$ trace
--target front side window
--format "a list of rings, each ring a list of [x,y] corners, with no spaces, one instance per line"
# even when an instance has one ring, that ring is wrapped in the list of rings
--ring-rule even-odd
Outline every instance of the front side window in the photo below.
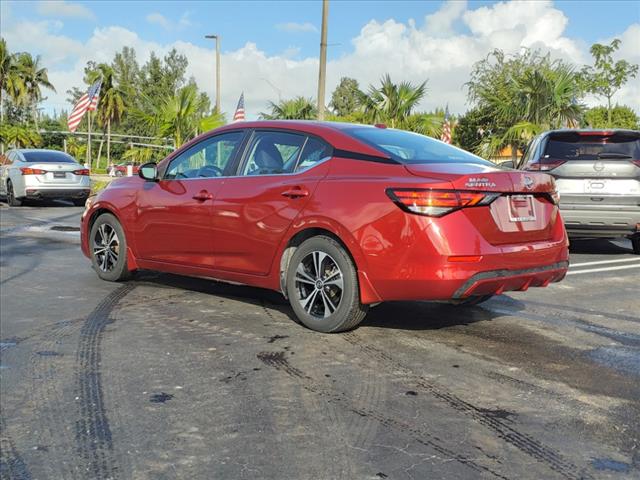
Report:
[[[379,150],[398,162],[404,164],[451,163],[469,163],[487,165],[495,165],[490,162],[461,149],[426,136],[401,130],[375,128],[377,127],[356,127],[343,130],[349,135]]]
[[[288,173],[293,172],[305,140],[305,136],[283,132],[256,132],[252,140],[249,150],[249,155],[240,175],[246,176],[251,175],[270,175]]]
[[[195,145],[172,160],[163,178],[169,180],[175,179],[223,177],[225,169],[233,157],[244,135],[243,131],[238,131],[219,135],[207,139]]]

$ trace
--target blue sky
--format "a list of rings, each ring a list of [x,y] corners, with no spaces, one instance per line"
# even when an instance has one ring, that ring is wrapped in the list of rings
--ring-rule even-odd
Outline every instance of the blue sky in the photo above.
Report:
[[[164,1],[21,2],[2,0],[1,28],[12,50],[26,50],[42,55],[44,62],[65,89],[77,80],[82,64],[93,55],[99,60],[112,56],[112,51],[129,42],[144,56],[151,50],[166,51],[175,45],[191,58],[193,76],[212,94],[212,87],[206,83],[212,72],[213,41],[202,38],[209,32],[222,35],[223,67],[223,107],[230,110],[239,92],[224,87],[236,83],[245,89],[248,106],[255,110],[278,92],[284,96],[301,95],[314,96],[314,66],[318,53],[321,1],[188,2]],[[464,93],[460,90],[471,64],[496,47],[512,52],[524,46],[547,49],[557,56],[579,63],[589,61],[588,48],[592,43],[626,35],[625,52],[640,52],[640,1],[539,1],[522,3],[478,1],[334,1],[330,3],[329,28],[329,82],[335,82],[343,75],[353,76],[363,83],[372,83],[384,73],[401,65],[397,75],[413,81],[429,78],[432,94],[425,107],[439,106],[438,93],[443,92],[456,111],[465,110]],[[53,95],[47,108],[62,108],[62,95]],[[459,47],[461,56],[469,55],[462,63],[455,49]],[[450,82],[456,83],[456,89],[448,88]],[[381,69],[373,68],[378,61]]]

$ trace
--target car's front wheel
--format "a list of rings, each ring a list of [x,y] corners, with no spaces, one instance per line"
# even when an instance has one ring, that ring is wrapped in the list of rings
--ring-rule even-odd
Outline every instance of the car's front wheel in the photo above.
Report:
[[[90,231],[89,242],[92,263],[95,270],[101,279],[114,282],[128,279],[131,274],[127,267],[127,244],[124,232],[118,220],[111,214],[102,214],[95,221]]]
[[[356,327],[365,317],[368,307],[360,302],[358,277],[356,268],[348,253],[338,242],[328,236],[316,236],[305,241],[297,248],[290,261],[287,273],[287,294],[294,312],[301,323],[311,329],[325,333],[346,331]]]

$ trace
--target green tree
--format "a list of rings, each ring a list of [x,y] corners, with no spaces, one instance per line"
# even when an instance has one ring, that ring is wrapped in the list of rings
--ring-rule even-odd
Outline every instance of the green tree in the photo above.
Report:
[[[591,54],[594,58],[594,66],[585,66],[582,71],[582,79],[588,92],[607,99],[607,115],[608,127],[612,127],[612,112],[611,99],[630,78],[635,78],[639,68],[637,64],[631,64],[625,60],[620,60],[614,63],[613,56],[614,52],[618,50],[621,43],[620,39],[614,39],[609,45],[593,44],[590,50]]]
[[[481,108],[477,107],[468,111],[462,116],[458,120],[456,127],[453,133],[453,143],[462,148],[471,152],[475,152],[483,142],[484,138],[492,134],[493,122],[492,112],[488,107]],[[498,136],[502,137],[504,132]]]
[[[33,57],[30,53],[20,53],[17,58],[19,71],[22,77],[26,94],[24,98],[25,102],[32,112],[34,122],[37,130],[38,126],[37,105],[42,101],[42,93],[41,88],[45,88],[55,92],[55,88],[48,79],[48,70],[41,65],[40,56]]]
[[[34,147],[39,146],[41,142],[41,138],[37,131],[27,125],[18,125],[2,124],[0,127],[0,142],[9,146],[9,147],[20,148]]]
[[[591,128],[597,129],[608,128],[640,129],[640,119],[636,113],[629,107],[624,105],[617,105],[610,110],[605,106],[599,106],[589,109],[584,116],[585,123]]]
[[[285,119],[292,120],[314,120],[317,116],[317,110],[313,99],[300,96],[295,98],[287,100],[282,100],[277,103],[269,102],[270,113],[260,113],[261,118],[269,120],[281,120]]]
[[[408,119],[414,109],[426,94],[426,81],[421,84],[416,86],[408,82],[402,82],[398,84],[393,83],[388,73],[381,80],[381,86],[377,87],[370,85],[368,93],[364,96],[362,100],[365,116],[371,123],[378,122],[389,124],[393,128],[397,127],[401,128],[403,123]]]
[[[358,82],[355,79],[347,77],[342,77],[338,85],[332,94],[332,98],[330,103],[330,107],[335,115],[342,117],[345,117],[353,114],[360,109],[363,92],[360,91]]]
[[[107,165],[109,165],[111,157],[111,126],[120,122],[125,110],[125,104],[124,100],[125,94],[116,83],[115,78],[115,70],[109,65],[101,62],[94,70],[90,72],[87,79],[89,84],[95,82],[98,78],[102,78],[102,83],[99,101],[97,108],[97,116],[98,120],[103,127],[103,131],[106,130],[107,138]]]
[[[548,55],[542,56],[539,52],[527,50],[512,56],[507,56],[500,50],[496,50],[474,65],[468,84],[470,102],[490,115],[489,134],[483,136],[482,142],[477,146],[475,152],[486,157],[494,156],[498,151],[507,146],[511,146],[512,158],[515,162],[518,148],[522,148],[532,137],[541,131],[548,129],[578,125],[584,106],[578,102],[584,93],[580,86],[579,76],[570,65],[559,60],[552,61]]]
[[[198,134],[223,125],[225,121],[223,114],[207,114],[202,103],[206,98],[199,94],[195,83],[190,83],[180,89],[172,96],[166,99],[159,105],[151,105],[151,114],[144,110],[136,110],[135,115],[156,135],[160,137],[173,137],[175,147],[179,147],[185,142]]]
[[[5,39],[0,38],[0,122],[4,122],[4,115],[5,95],[15,104],[21,103],[23,98],[26,94],[26,88],[20,67],[16,55],[11,53],[8,49]]]

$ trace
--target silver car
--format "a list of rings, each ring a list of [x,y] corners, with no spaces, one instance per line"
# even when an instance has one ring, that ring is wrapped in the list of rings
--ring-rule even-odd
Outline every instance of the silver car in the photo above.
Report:
[[[599,130],[559,130],[545,132],[532,140],[518,166],[523,169],[548,173],[554,176],[560,198],[560,209],[569,237],[598,237],[611,238],[623,236],[631,237],[634,253],[640,254],[640,131],[614,129],[605,131]]]
[[[12,206],[20,206],[26,199],[67,199],[79,206],[83,205],[90,193],[90,171],[79,163],[71,156],[61,151],[37,149],[17,149],[8,151],[0,162],[0,195],[6,196],[8,204]]]

